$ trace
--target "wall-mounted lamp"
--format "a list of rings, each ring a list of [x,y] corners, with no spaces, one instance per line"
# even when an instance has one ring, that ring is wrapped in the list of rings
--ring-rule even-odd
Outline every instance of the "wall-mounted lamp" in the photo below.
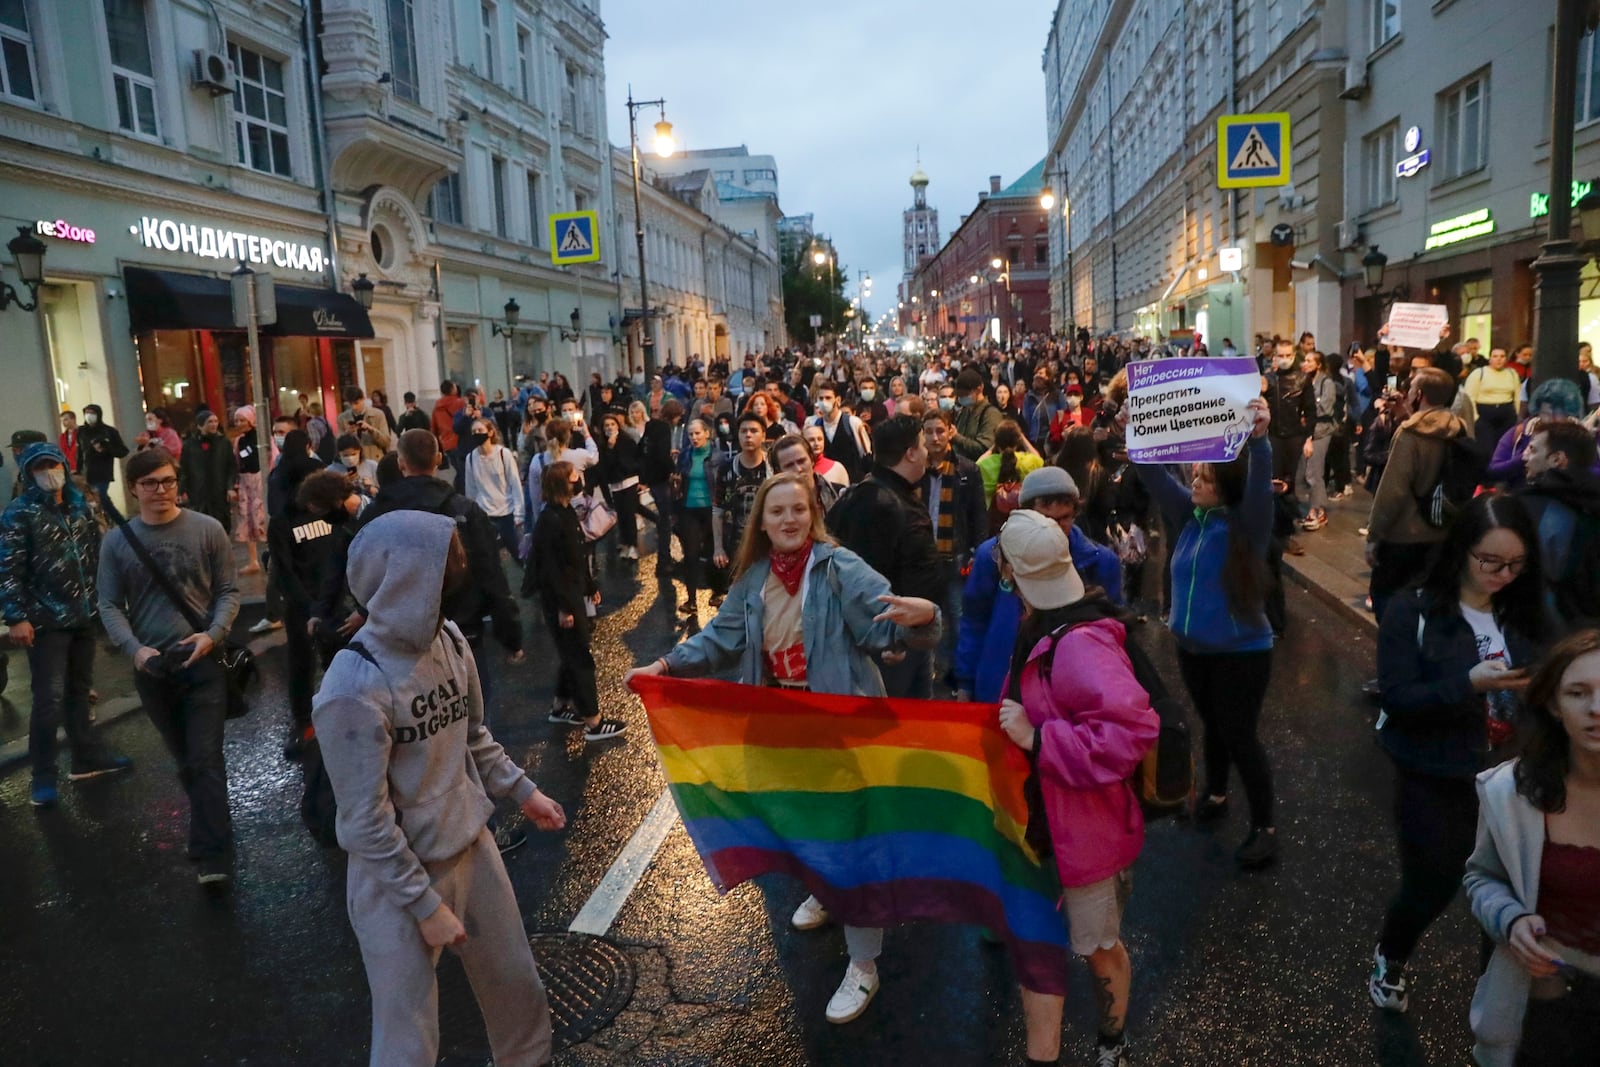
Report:
[[[367,273],[362,272],[356,280],[351,283],[351,291],[358,304],[365,310],[371,311],[375,288],[375,283],[368,279]]]
[[[512,337],[520,321],[520,308],[515,299],[511,298],[506,303],[503,310],[504,318],[504,326],[491,320],[492,336],[504,336],[508,338]]]
[[[566,341],[580,341],[582,336],[582,320],[580,307],[573,307],[570,317],[572,327],[570,331],[564,328],[560,330],[561,340]]]
[[[28,290],[30,300],[24,301],[16,290],[8,283],[0,281],[0,312],[15,304],[20,310],[31,312],[37,308],[38,287],[43,283],[43,260],[47,247],[33,234],[31,226],[18,226],[18,235],[6,245],[12,256],[21,280]]]

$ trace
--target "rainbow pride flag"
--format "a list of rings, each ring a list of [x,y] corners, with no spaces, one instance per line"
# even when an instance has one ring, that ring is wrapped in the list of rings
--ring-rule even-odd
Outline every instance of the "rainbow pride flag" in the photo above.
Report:
[[[839,922],[874,928],[919,920],[979,924],[1007,943],[1019,981],[1035,991],[1065,993],[1066,940],[1052,875],[1023,839],[1028,814],[1022,788],[1028,769],[1026,757],[999,729],[994,705],[824,695],[709,681],[646,677],[632,683],[644,702],[661,760],[684,824],[715,887],[723,893],[762,873],[781,872],[798,877]]]

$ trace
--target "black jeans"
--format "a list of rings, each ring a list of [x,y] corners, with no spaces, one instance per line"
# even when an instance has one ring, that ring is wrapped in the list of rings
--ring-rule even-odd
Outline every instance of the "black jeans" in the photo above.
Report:
[[[1428,543],[1412,544],[1381,542],[1376,545],[1376,563],[1371,570],[1369,589],[1375,618],[1381,623],[1385,609],[1393,596],[1409,584],[1420,579],[1424,575],[1430,558],[1437,545]]]
[[[1475,438],[1478,445],[1485,455],[1492,455],[1501,437],[1517,423],[1516,406],[1513,402],[1503,404],[1485,404],[1477,406],[1477,419],[1475,429]]]
[[[310,615],[309,606],[285,601],[283,606],[288,672],[286,683],[293,726],[302,731],[311,724],[312,706],[316,685],[318,659],[325,671],[343,639],[336,643],[313,639],[307,632]],[[323,626],[336,625],[327,621]]]
[[[1283,436],[1274,434],[1269,437],[1273,461],[1273,480],[1286,482],[1289,487],[1289,495],[1297,510],[1299,505],[1298,490],[1298,472],[1303,461],[1303,448],[1307,435]]]
[[[1179,650],[1177,654],[1181,674],[1204,727],[1205,791],[1212,796],[1226,796],[1231,768],[1236,766],[1245,789],[1253,828],[1274,827],[1274,792],[1269,758],[1259,736],[1259,721],[1270,675],[1271,650],[1200,654]]]
[[[1478,812],[1478,799],[1472,779],[1431,776],[1396,767],[1395,806],[1401,886],[1390,903],[1379,940],[1379,948],[1386,958],[1400,963],[1408,959],[1422,935],[1461,892],[1465,865],[1475,846]]]
[[[640,488],[638,484],[621,488],[607,490],[607,494],[618,515],[618,548],[629,547],[637,549],[638,537],[638,517],[640,509]]]
[[[712,520],[712,509],[708,507],[698,508],[685,508],[679,510],[677,516],[678,533],[681,542],[683,559],[683,578],[687,591],[687,598],[693,601],[702,585],[711,584],[708,576],[711,566],[710,559],[713,549]]]
[[[32,706],[29,743],[33,780],[53,783],[57,777],[57,730],[64,724],[74,764],[90,762],[102,755],[89,714],[89,692],[92,684],[95,644],[93,632],[88,626],[70,629],[36,630],[32,646],[26,650],[32,685]]]
[[[671,547],[674,513],[677,506],[673,499],[671,483],[666,481],[649,485],[655,509],[652,517],[656,531],[657,551],[656,574],[661,575],[670,570],[671,558]]]
[[[196,860],[224,856],[230,848],[232,836],[223,745],[225,714],[225,682],[221,665],[214,656],[208,656],[171,677],[158,678],[141,671],[135,671],[135,684],[144,709],[178,766],[178,775],[190,802],[189,857]]]
[[[1516,1063],[1517,1067],[1592,1067],[1600,1041],[1600,979],[1585,976],[1577,979],[1566,996],[1550,1000],[1529,999]]]
[[[575,612],[573,626],[567,629],[560,626],[557,612],[546,610],[544,620],[558,655],[558,663],[555,694],[558,699],[572,702],[579,715],[588,720],[599,714],[595,663],[590,646],[592,629],[591,623],[584,611]]]

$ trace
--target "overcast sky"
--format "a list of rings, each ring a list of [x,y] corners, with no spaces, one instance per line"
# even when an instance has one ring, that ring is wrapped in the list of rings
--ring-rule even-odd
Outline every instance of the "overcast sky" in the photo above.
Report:
[[[891,308],[903,269],[900,213],[912,203],[909,184],[919,143],[930,203],[940,211],[941,239],[947,239],[996,173],[1007,185],[1042,158],[1046,145],[1041,57],[1055,0],[886,0],[813,0],[781,5],[753,0],[600,0],[607,32],[606,65],[609,128],[613,142],[627,146],[626,98],[630,81],[638,99],[664,98],[682,148],[747,145],[752,153],[776,156],[784,214],[813,213],[818,231],[833,237],[844,265],[869,271],[874,279],[872,313]],[[653,112],[639,113],[644,130],[656,120]]]

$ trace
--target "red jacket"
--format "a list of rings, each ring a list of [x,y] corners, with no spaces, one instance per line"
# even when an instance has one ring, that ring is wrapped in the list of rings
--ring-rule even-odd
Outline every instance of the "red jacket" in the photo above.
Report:
[[[459,442],[453,426],[454,416],[460,412],[465,405],[464,399],[458,395],[441,396],[434,406],[431,419],[431,429],[438,439],[442,450],[452,452],[456,450]]]
[[[1124,646],[1125,628],[1117,621],[1101,618],[1072,627],[1055,642],[1048,689],[1037,661],[1050,647],[1049,637],[1035,645],[1022,672],[1021,701],[1030,722],[1038,729],[1038,765],[1044,806],[1062,884],[1069,888],[1090,885],[1120,872],[1137,860],[1144,838],[1144,816],[1128,780],[1158,737],[1160,722],[1147,693],[1137,682]]]
[[[58,437],[58,444],[66,459],[67,469],[72,472],[78,472],[78,431],[74,430],[69,432],[64,430]]]

